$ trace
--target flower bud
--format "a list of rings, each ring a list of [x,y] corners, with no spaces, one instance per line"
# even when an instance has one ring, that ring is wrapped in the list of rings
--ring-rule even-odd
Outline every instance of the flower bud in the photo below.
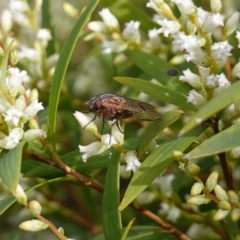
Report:
[[[11,64],[16,65],[17,64],[19,59],[18,60],[18,55],[17,50],[13,50],[10,54],[10,60]]]
[[[26,231],[35,232],[46,229],[48,226],[47,224],[39,220],[33,219],[35,220],[32,220],[26,221],[20,224],[19,227],[21,229]]]
[[[217,184],[214,188],[214,192],[215,192],[217,198],[221,201],[228,201],[228,197],[226,192],[221,186]]]
[[[191,163],[189,163],[185,168],[185,170],[188,174],[193,175],[195,175],[201,170],[199,166],[195,164]]]
[[[227,37],[232,34],[232,33],[236,31],[238,25],[239,19],[239,12],[236,12],[230,16],[225,25],[224,29]]]
[[[208,192],[211,192],[214,188],[217,183],[218,177],[218,172],[214,171],[210,174],[210,175],[206,181],[205,186]]]
[[[221,220],[226,217],[229,212],[229,210],[224,210],[218,209],[213,218],[216,222],[217,221]]]
[[[29,100],[31,104],[34,100],[38,100],[38,91],[35,87],[34,89],[32,89],[29,95]]]
[[[13,195],[17,198],[17,201],[21,204],[26,205],[27,203],[27,196],[21,186],[18,184],[16,189],[17,190],[13,191]]]
[[[221,201],[218,203],[218,207],[222,210],[230,210],[231,208],[231,204],[230,206],[229,202],[225,201]]]
[[[200,194],[202,191],[204,187],[204,184],[200,182],[195,182],[192,187],[191,190],[191,195],[195,196]]]
[[[62,5],[63,11],[69,16],[73,18],[77,18],[78,16],[78,9],[74,8],[72,5],[67,2],[64,2]]]
[[[182,14],[188,15],[192,15],[195,14],[196,10],[196,8],[194,4],[191,0],[184,0],[186,1],[178,0],[172,0],[172,2],[174,2],[177,6],[179,10]]]
[[[238,195],[236,194],[237,193],[232,190],[229,190],[228,193],[229,201],[236,203],[240,202],[239,201]]]
[[[174,150],[173,152],[172,150],[172,155],[176,160],[180,162],[185,163],[186,161],[184,158],[185,154],[184,153],[180,151]]]
[[[28,122],[28,124],[31,130],[32,129],[39,129],[39,127],[38,122],[34,119],[30,119]]]
[[[184,75],[180,76],[179,79],[181,81],[189,83],[192,87],[199,89],[203,88],[202,87],[201,79],[199,75],[192,73],[190,69],[188,69],[184,71],[183,72]]]
[[[23,95],[22,95],[18,97],[15,102],[15,106],[19,109],[21,110],[25,109],[27,105],[25,99]]]
[[[73,114],[77,121],[80,123],[81,127],[85,129],[89,132],[94,134],[98,132],[97,127],[94,123],[93,121],[92,123],[92,118],[88,117],[87,115],[77,111]]]
[[[212,12],[217,13],[217,12],[221,12],[222,10],[222,4],[221,0],[210,0],[210,5]]]
[[[208,204],[211,200],[211,199],[204,195],[199,195],[192,197],[186,201],[190,204],[195,205],[197,205]]]
[[[6,9],[5,8],[2,12],[1,21],[1,25],[4,32],[10,32],[10,31],[12,28],[12,14],[10,10]]]
[[[39,149],[43,149],[44,147],[43,143],[41,143],[43,142],[38,139],[37,139],[33,141],[34,145],[38,147]]]
[[[239,62],[233,67],[232,72],[233,76],[240,78],[240,62]]]
[[[29,208],[33,215],[33,216],[37,216],[41,214],[42,207],[41,206],[39,202],[34,200],[29,203]]]
[[[232,221],[238,221],[240,218],[240,209],[233,209],[231,213],[231,217]]]
[[[43,130],[39,129],[29,129],[31,130],[27,130],[24,134],[24,139],[28,140],[26,141],[31,141],[35,140],[39,138],[44,138],[46,137],[46,133]]]

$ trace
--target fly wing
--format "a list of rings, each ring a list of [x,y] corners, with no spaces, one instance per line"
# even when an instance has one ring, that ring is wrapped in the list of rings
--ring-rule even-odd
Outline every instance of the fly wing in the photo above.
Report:
[[[133,112],[134,116],[142,120],[148,120],[146,121],[157,120],[163,117],[162,116],[162,115],[156,111],[154,106],[147,103],[132,99],[127,99],[126,97],[125,101],[126,100],[123,105],[124,109]]]

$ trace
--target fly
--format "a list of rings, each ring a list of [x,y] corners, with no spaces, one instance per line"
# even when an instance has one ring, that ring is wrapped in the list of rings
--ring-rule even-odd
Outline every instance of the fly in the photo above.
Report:
[[[162,118],[162,114],[158,113],[155,109],[155,107],[147,103],[133,99],[123,97],[116,94],[110,93],[105,93],[100,95],[93,97],[86,103],[88,105],[89,111],[95,113],[94,117],[84,128],[89,124],[95,120],[97,116],[103,119],[103,125],[102,129],[101,134],[103,133],[105,119],[114,121],[112,125],[116,124],[120,132],[121,132],[119,125],[120,120],[129,118],[134,117],[144,121],[151,121],[158,120]]]

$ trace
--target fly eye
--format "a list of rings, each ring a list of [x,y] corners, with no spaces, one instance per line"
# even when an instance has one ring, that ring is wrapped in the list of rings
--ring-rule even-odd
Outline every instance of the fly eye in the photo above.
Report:
[[[91,104],[89,108],[91,110],[89,111],[96,112],[101,108],[102,104],[101,99],[97,99],[94,103]]]

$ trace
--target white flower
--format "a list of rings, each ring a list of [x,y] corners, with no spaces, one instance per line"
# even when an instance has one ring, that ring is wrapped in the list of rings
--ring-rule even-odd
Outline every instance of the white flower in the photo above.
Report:
[[[159,36],[158,30],[154,28],[155,29],[149,30],[148,34],[149,40],[150,46],[151,44],[150,48],[153,50],[160,49],[161,47],[161,40]]]
[[[169,34],[177,33],[179,30],[181,26],[180,25],[178,22],[170,20],[167,20],[166,18],[162,20],[158,20],[157,23],[162,26],[158,31],[160,32],[158,33],[163,33],[164,36],[167,37],[169,36]]]
[[[240,78],[240,62],[239,62],[233,67],[232,72],[232,74],[237,77]],[[240,36],[240,31],[239,34]]]
[[[219,74],[217,75],[218,79],[218,83],[219,87],[225,86],[229,86],[230,84],[229,80],[227,79],[224,73]]]
[[[21,89],[22,91],[22,84],[25,79],[27,76],[27,72],[25,71],[21,71],[17,68],[9,68],[10,77],[9,75],[6,79],[6,81],[8,90],[11,96],[15,97],[19,92]]]
[[[38,112],[39,111],[44,109],[44,106],[43,108],[41,101],[39,104],[38,100],[33,100],[29,106],[25,108],[23,112],[28,116],[28,120],[33,118]]]
[[[100,11],[99,10],[99,15],[100,15],[103,21],[107,27],[110,31],[114,30],[118,30],[119,28],[119,24],[117,18],[110,12],[108,8],[105,8]]]
[[[165,4],[163,0],[150,0],[146,5],[146,7],[154,9],[157,13],[164,5]]]
[[[43,130],[39,129],[29,129],[31,130],[27,130],[24,134],[24,139],[28,140],[26,141],[31,141],[35,140],[39,138],[44,138],[46,137],[46,133]]]
[[[219,14],[220,13],[215,13],[217,14],[209,14],[206,18],[202,25],[202,28],[205,33],[212,32],[219,26],[224,26],[224,21],[223,23],[224,16]]]
[[[43,40],[50,41],[52,38],[51,33],[49,29],[39,29],[37,33],[37,37],[38,39]]]
[[[2,12],[1,21],[1,25],[4,31],[5,32],[9,32],[12,28],[12,16],[11,12],[7,9],[4,9]]]
[[[236,159],[240,157],[240,146],[238,147],[236,147],[230,150],[231,157]]]
[[[109,148],[109,147],[98,141],[97,141],[95,142],[94,142],[86,146],[79,145],[79,150],[81,153],[85,153],[82,156],[83,163],[84,162],[86,162],[88,158],[90,158],[92,156],[101,154],[103,152]]]
[[[170,0],[176,4],[179,10],[182,14],[191,15],[195,13],[196,11],[196,9],[194,3],[190,0]]]
[[[11,105],[9,104],[5,98],[0,97],[0,113],[4,113]]]
[[[206,78],[206,86],[207,86],[211,89],[216,88],[218,85],[218,79],[216,75],[212,74]]]
[[[21,48],[19,52],[18,51],[18,56],[20,60],[25,59],[35,62],[40,62],[41,60],[41,55],[40,51],[36,50],[38,49],[30,48],[25,46],[21,46]]]
[[[225,42],[220,42],[214,43],[211,47],[211,58],[217,62],[219,68],[223,66],[226,62],[227,58],[232,55],[230,52],[233,47],[227,43],[229,42],[227,41],[223,41]]]
[[[26,120],[26,117],[23,112],[16,107],[14,106],[10,107],[5,113],[6,114],[3,114],[5,122],[7,122],[8,126],[13,127],[15,127],[19,125],[20,119],[21,118],[23,117],[23,119],[25,118]]]
[[[170,197],[172,193],[172,183],[175,178],[176,177],[172,174],[167,175],[163,176],[162,176],[158,178],[155,179],[152,184],[155,186],[159,187],[161,194],[162,192],[165,196]]]
[[[140,35],[139,30],[140,22],[138,21],[131,21],[128,23],[126,23],[126,26],[122,33],[123,38],[131,43],[135,43],[139,44],[140,42]]]
[[[108,121],[109,124],[111,128],[111,135],[109,134],[102,135],[101,140],[102,144],[103,144],[109,147],[113,145],[122,145],[124,142],[124,137],[123,130],[119,125],[119,128],[117,127],[117,123],[116,125],[113,121]],[[121,131],[119,131],[119,129],[120,128]]]
[[[19,142],[22,139],[24,131],[20,128],[15,128],[13,129],[12,129],[8,136],[1,140],[0,141],[0,147],[6,149],[11,149],[15,147]]]
[[[202,85],[200,76],[196,74],[192,73],[190,69],[188,69],[184,71],[183,72],[184,75],[180,76],[179,79],[181,81],[189,83],[189,84],[195,88],[200,89],[201,89]]]
[[[206,40],[198,36],[193,34],[189,35],[187,35],[183,32],[180,32],[173,36],[175,40],[174,39],[173,44],[179,45],[180,50],[184,50],[184,49],[188,51],[191,49],[195,48],[199,48],[205,45],[206,41]]]
[[[116,39],[118,40],[109,41],[103,40],[102,44],[103,52],[104,54],[117,53],[124,51],[126,48],[127,50],[127,44],[121,39]]]
[[[166,219],[173,222],[176,222],[180,216],[181,212],[180,211],[177,207],[171,206],[168,204],[164,202],[160,203],[160,205],[161,209],[158,211],[159,215],[167,215]]]
[[[95,124],[92,120],[93,120],[93,116],[91,119],[87,114],[84,114],[80,112],[77,111],[73,114],[74,116],[81,126],[81,127],[86,129],[88,132],[93,133],[93,134],[98,132],[97,126]]]
[[[238,41],[238,48],[240,48],[240,31],[236,31],[236,37]]]
[[[136,172],[138,168],[141,164],[138,159],[135,153],[136,152],[132,152],[130,151],[126,153],[124,157],[124,159],[127,164],[126,171],[128,171],[133,170],[131,171]]]
[[[104,22],[100,21],[94,21],[90,22],[87,24],[88,28],[94,32],[98,32],[102,33],[106,32],[107,28],[106,24]]]
[[[191,102],[192,104],[198,108],[202,106],[206,101],[206,99],[204,97],[194,90],[191,90],[189,93],[188,97],[187,95],[187,102]]]

